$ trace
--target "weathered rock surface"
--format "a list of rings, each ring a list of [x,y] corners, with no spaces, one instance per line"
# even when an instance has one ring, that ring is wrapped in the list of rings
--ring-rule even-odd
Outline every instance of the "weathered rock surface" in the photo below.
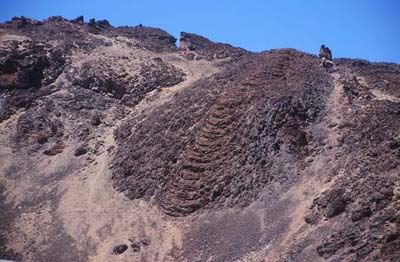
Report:
[[[207,59],[207,60],[228,58],[235,59],[243,57],[249,54],[250,52],[246,50],[240,48],[234,47],[228,44],[219,43],[215,43],[204,37],[194,34],[182,32],[180,39],[180,48],[184,53],[185,57],[189,59],[194,59],[198,60],[203,59]]]
[[[25,261],[137,261],[400,261],[400,65],[337,58],[327,71],[316,56],[291,49],[281,49],[255,53],[188,33],[181,33],[180,48],[175,45],[176,39],[164,31],[140,25],[133,27],[114,27],[106,20],[54,17],[40,21],[18,16],[0,26],[0,209],[5,211],[0,213],[0,259]]]
[[[261,189],[278,175],[277,171],[286,159],[287,154],[296,159],[303,159],[308,151],[307,146],[311,137],[306,131],[306,127],[316,119],[324,107],[323,96],[329,83],[328,78],[313,57],[293,50],[281,50],[264,53],[240,62],[235,67],[189,88],[172,101],[153,113],[146,119],[157,118],[155,127],[153,121],[138,121],[139,126],[124,125],[118,131],[117,142],[132,145],[123,147],[117,152],[115,178],[120,189],[127,192],[129,197],[136,198],[157,194],[161,205],[171,214],[188,214],[209,204],[213,205],[217,202],[223,206],[246,206],[256,199]],[[151,130],[150,136],[142,133]],[[196,104],[195,108],[186,105]],[[292,85],[285,85],[288,80]],[[183,127],[182,133],[177,132]],[[279,91],[286,88],[284,93]]]

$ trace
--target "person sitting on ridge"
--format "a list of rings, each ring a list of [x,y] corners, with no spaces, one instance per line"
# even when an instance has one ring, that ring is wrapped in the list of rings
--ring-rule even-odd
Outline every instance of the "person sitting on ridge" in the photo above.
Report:
[[[319,57],[320,59],[325,58],[326,60],[333,61],[332,58],[332,53],[330,49],[324,45],[321,45],[321,47],[319,53]]]

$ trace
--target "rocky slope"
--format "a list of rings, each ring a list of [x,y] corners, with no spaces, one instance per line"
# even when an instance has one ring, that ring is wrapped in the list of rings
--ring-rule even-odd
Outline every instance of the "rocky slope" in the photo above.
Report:
[[[0,25],[0,233],[0,258],[18,261],[398,261],[400,255],[400,65],[351,59],[336,59],[334,68],[325,69],[316,56],[291,49],[283,49],[254,53],[225,44],[216,43],[195,34],[182,33],[179,48],[174,37],[159,29],[142,26],[130,27],[113,27],[106,20],[85,22],[82,16],[71,21],[57,16],[41,21],[20,17]]]

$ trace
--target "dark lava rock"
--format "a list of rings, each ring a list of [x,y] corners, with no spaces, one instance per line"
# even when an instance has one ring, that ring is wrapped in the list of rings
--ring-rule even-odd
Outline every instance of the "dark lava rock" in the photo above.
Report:
[[[176,51],[177,49],[175,44],[177,39],[171,35],[161,29],[148,27],[139,25],[134,27],[128,27],[124,26],[115,28],[109,33],[111,36],[116,35],[124,36],[124,37],[136,39],[139,41],[139,46],[151,51],[155,52]]]
[[[166,213],[173,215],[186,215],[207,206],[223,205],[228,198],[232,206],[249,204],[257,197],[260,190],[274,178],[281,179],[285,169],[280,167],[285,160],[279,158],[276,154],[277,147],[272,145],[279,144],[280,151],[297,159],[304,159],[308,154],[308,145],[312,142],[305,129],[321,113],[325,103],[323,98],[326,91],[321,83],[329,84],[325,71],[312,56],[293,50],[284,50],[265,52],[258,57],[249,57],[226,69],[212,78],[201,81],[182,92],[170,102],[159,107],[144,119],[135,123],[123,125],[116,130],[117,150],[114,160],[113,179],[117,188],[125,192],[130,199],[149,198],[155,194]],[[294,85],[286,86],[285,81],[293,81]],[[282,89],[286,89],[285,93],[278,92]],[[254,174],[250,180],[248,174]],[[189,131],[193,126],[196,131]]]
[[[133,240],[129,240],[132,242],[131,247],[134,253],[135,252],[140,252],[141,248],[142,247],[146,247],[150,245],[151,244],[151,240],[147,238],[145,238],[139,241],[134,242]]]
[[[7,21],[5,24],[6,27],[8,27],[16,29],[23,29],[30,26],[38,26],[43,24],[43,22],[33,19],[27,18],[23,16],[19,17],[13,17],[11,21]]]
[[[94,126],[99,126],[102,122],[102,116],[99,114],[97,114],[93,116],[91,120],[91,124]]]
[[[141,247],[140,242],[136,242],[131,244],[131,249],[132,247],[133,252],[140,252]]]
[[[204,37],[198,35],[182,32],[180,40],[180,49],[185,52],[188,59],[192,61],[197,54],[198,59],[205,59],[209,60],[216,59],[221,59],[229,57],[232,58],[239,58],[248,55],[250,52],[246,50],[232,46],[227,44],[215,43]]]
[[[0,48],[0,97],[3,97],[0,101],[0,121],[5,120],[18,109],[23,108],[27,108],[39,97],[47,94],[52,91],[43,88],[53,83],[64,69],[65,63],[64,55],[62,51],[42,41],[35,42],[35,41],[26,40],[21,42],[9,42]]]
[[[316,214],[312,213],[311,213],[307,215],[306,215],[304,219],[307,224],[316,224],[318,222],[318,218]]]
[[[325,214],[327,218],[330,218],[338,215],[344,211],[347,204],[343,194],[343,190],[339,189],[338,190],[334,190],[330,191],[327,195],[327,199],[326,200],[327,202],[325,210],[326,210],[326,214]]]
[[[83,16],[79,16],[76,18],[71,20],[72,23],[84,24],[84,17]]]
[[[114,247],[112,252],[116,255],[124,253],[128,248],[128,245],[124,244],[119,244],[121,245],[118,245]]]
[[[65,146],[64,145],[62,142],[57,142],[57,143],[44,151],[43,150],[43,154],[47,155],[52,156],[59,154],[62,152]]]
[[[140,242],[142,246],[149,246],[151,244],[151,240],[147,238],[143,239],[140,241]]]
[[[341,248],[345,245],[345,241],[340,241],[340,240],[336,242],[324,242],[322,245],[318,246],[316,250],[319,255],[325,258],[327,258],[335,254],[336,251]]]
[[[28,110],[18,118],[15,138],[17,149],[28,149],[36,151],[48,144],[53,145],[51,148],[47,149],[44,153],[50,155],[54,155],[60,153],[64,147],[62,140],[64,133],[64,126],[61,120],[57,116],[53,115],[52,109],[55,107],[50,101],[40,109],[31,108]],[[24,148],[20,147],[24,145]]]
[[[315,199],[314,200],[313,207],[311,208],[315,208],[319,209],[326,218],[331,218],[336,216],[342,213],[345,209],[347,204],[347,200],[344,193],[344,189],[340,188],[336,188],[334,189],[328,190],[324,192],[321,196]],[[308,215],[308,220],[313,220],[312,218],[316,216],[316,214],[312,212],[312,213]]]
[[[136,74],[132,76],[128,76],[123,72],[117,74],[111,64],[87,62],[82,64],[79,68],[74,68],[67,74],[67,78],[74,85],[105,95],[109,94],[116,99],[120,99],[126,104],[131,105],[135,105],[143,98],[146,93],[158,88],[173,86],[183,81],[184,73],[180,70],[158,58],[143,63]]]
[[[84,144],[82,145],[80,145],[74,152],[74,156],[78,157],[79,156],[86,154],[88,151],[88,145]]]
[[[353,211],[351,215],[351,219],[354,221],[358,221],[366,217],[370,217],[368,216],[372,215],[372,212],[370,207],[361,207],[360,209]]]

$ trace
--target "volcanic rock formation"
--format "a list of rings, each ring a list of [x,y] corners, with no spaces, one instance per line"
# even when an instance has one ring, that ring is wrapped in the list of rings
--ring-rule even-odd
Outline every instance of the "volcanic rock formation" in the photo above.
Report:
[[[106,20],[54,17],[41,21],[18,16],[0,26],[0,210],[0,258],[18,261],[398,261],[400,255],[400,64],[376,63],[355,59],[334,59],[331,68],[324,68],[318,56],[291,49],[279,49],[255,53],[192,34],[182,32],[179,49],[175,44],[176,39],[163,30],[140,25],[135,27],[114,27]]]

